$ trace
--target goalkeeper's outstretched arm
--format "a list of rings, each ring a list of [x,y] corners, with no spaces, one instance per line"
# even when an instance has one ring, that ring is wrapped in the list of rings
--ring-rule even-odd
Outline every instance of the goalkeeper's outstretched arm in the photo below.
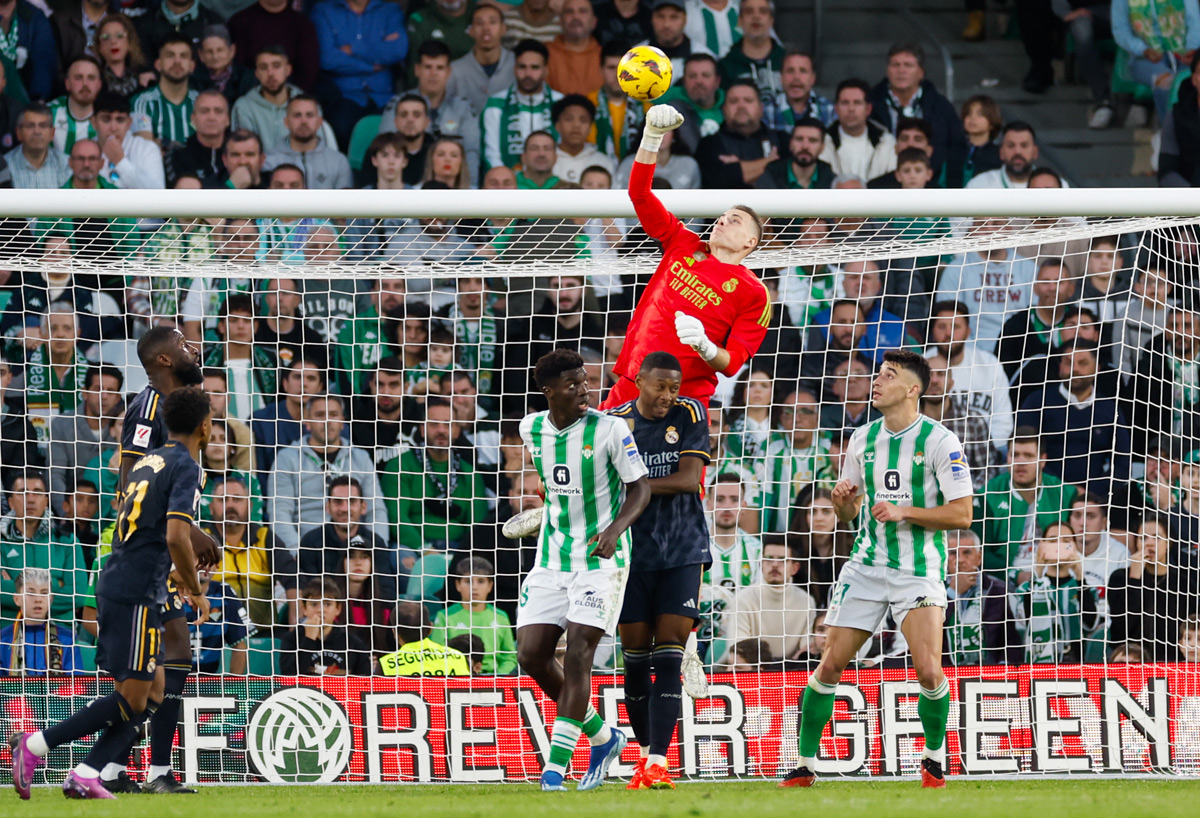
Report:
[[[628,191],[640,223],[648,235],[665,244],[680,223],[661,203],[651,190],[657,154],[664,133],[679,127],[683,121],[683,116],[670,105],[656,105],[651,108],[647,115],[641,144],[635,156],[635,161],[630,177]]]

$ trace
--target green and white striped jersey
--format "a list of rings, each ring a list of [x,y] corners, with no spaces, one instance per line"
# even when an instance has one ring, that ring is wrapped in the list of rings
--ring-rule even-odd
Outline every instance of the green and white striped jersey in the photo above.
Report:
[[[621,567],[625,565],[630,545],[630,531],[621,534],[616,552],[610,561],[590,556],[589,539],[607,528],[615,518],[625,497],[624,485],[649,475],[625,420],[589,408],[584,416],[563,430],[556,429],[547,411],[530,414],[521,421],[520,433],[546,489],[546,511],[539,539],[537,565],[559,571],[593,570],[611,566]]]
[[[762,532],[786,533],[796,496],[809,484],[817,482],[828,488],[833,488],[836,466],[831,455],[828,439],[815,433],[811,444],[804,448],[794,448],[790,436],[779,432],[772,432],[766,446],[765,454],[754,461],[754,471],[760,485],[760,507],[762,511]]]
[[[92,126],[90,118],[76,119],[71,115],[68,105],[68,97],[64,95],[49,103],[52,115],[52,121],[54,129],[54,146],[63,153],[69,155],[74,143],[79,140],[92,139],[96,138],[96,132]]]
[[[131,130],[135,133],[149,130],[162,144],[171,141],[184,143],[194,131],[191,119],[197,91],[189,89],[184,101],[177,105],[173,103],[164,96],[158,86],[154,86],[134,96],[132,100],[132,121]]]
[[[786,311],[792,323],[802,330],[814,325],[819,314],[830,307],[838,295],[837,287],[838,275],[828,266],[810,268],[797,266],[786,270],[780,278],[778,304]]]
[[[727,550],[720,548],[714,538],[711,544],[712,565],[705,572],[703,584],[717,586],[732,590],[743,588],[759,582],[761,575],[762,544],[759,538],[738,528],[735,544]]]
[[[712,54],[719,60],[729,52],[733,44],[741,38],[742,34],[739,23],[740,0],[727,3],[725,8],[719,11],[714,10],[698,0],[691,0],[687,4],[687,20],[684,33],[690,38],[694,51],[706,51]]]
[[[852,436],[840,479],[851,481],[865,497],[860,514],[860,527],[849,560],[868,566],[883,566],[923,577],[930,576],[944,582],[946,553],[944,532],[931,530],[905,521],[880,523],[870,515],[870,508],[882,500],[899,506],[933,508],[963,497],[970,497],[973,491],[969,467],[964,459],[962,443],[942,424],[921,415],[914,423],[899,433],[889,432],[882,418],[856,430]]]
[[[758,481],[758,477],[752,469],[753,463],[744,461],[722,452],[719,457],[714,459],[704,474],[704,479],[706,491],[712,490],[716,483],[718,477],[723,474],[735,474],[741,479],[743,494],[743,501],[747,507],[758,507],[761,488]]]

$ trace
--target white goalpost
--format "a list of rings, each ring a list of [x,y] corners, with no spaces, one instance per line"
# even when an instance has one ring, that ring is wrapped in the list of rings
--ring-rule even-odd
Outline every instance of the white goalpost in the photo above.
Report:
[[[222,422],[205,454],[201,523],[227,546],[211,582],[224,616],[196,632],[174,767],[188,783],[534,781],[549,753],[553,706],[517,668],[513,635],[520,586],[538,542],[500,536],[505,519],[542,502],[515,424],[542,405],[529,373],[539,356],[562,345],[582,352],[596,406],[609,386],[631,314],[661,257],[624,191],[138,191],[0,190],[0,445],[4,495],[0,533],[0,726],[12,733],[59,719],[112,684],[95,665],[93,580],[108,548],[124,406],[146,383],[135,343],[152,325],[176,325],[196,347]],[[776,778],[796,765],[798,704],[824,644],[822,613],[856,532],[827,513],[850,433],[871,420],[870,379],[888,349],[915,349],[930,358],[935,373],[923,410],[959,435],[975,488],[975,525],[948,545],[945,665],[951,692],[948,768],[951,776],[1200,774],[1200,199],[1190,189],[1048,190],[657,191],[665,207],[699,233],[732,204],[749,205],[768,221],[763,243],[745,262],[767,285],[774,307],[761,348],[742,371],[723,374],[713,404],[705,499],[714,560],[701,591],[699,638],[711,698],[685,701],[669,767],[685,779]],[[884,622],[843,679],[819,761],[821,775],[867,779],[916,775],[923,741],[911,658],[894,622]],[[407,635],[396,627],[401,610],[427,614],[426,636],[461,648],[471,679],[386,676]],[[619,642],[598,650],[593,704],[611,726],[625,726]],[[333,597],[341,607],[332,631],[305,619],[308,601]],[[59,782],[82,753],[65,747],[51,753],[44,781]],[[28,570],[49,571],[47,614],[36,615]],[[450,437],[447,460],[424,447],[434,423]],[[628,776],[636,757],[628,753],[613,771]],[[472,576],[485,579],[484,597],[471,598]],[[783,560],[783,582],[762,563]]]

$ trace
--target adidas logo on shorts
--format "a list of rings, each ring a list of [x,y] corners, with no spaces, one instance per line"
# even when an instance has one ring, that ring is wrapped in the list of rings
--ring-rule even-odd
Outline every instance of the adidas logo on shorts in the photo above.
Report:
[[[690,598],[685,602],[683,607],[687,607],[692,608],[697,607],[695,598]]]

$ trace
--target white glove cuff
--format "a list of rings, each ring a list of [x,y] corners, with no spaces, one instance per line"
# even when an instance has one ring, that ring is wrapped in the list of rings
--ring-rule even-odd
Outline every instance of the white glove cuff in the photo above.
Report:
[[[650,127],[646,127],[640,145],[641,149],[654,153],[659,151],[663,137],[662,133],[652,132]]]
[[[695,348],[700,357],[706,362],[712,361],[718,354],[719,348],[711,339],[705,338],[703,342]]]

